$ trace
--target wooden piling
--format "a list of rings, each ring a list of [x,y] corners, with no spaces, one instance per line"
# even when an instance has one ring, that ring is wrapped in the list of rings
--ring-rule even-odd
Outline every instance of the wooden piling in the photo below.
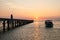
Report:
[[[3,20],[3,32],[5,32],[5,20]]]
[[[16,20],[15,22],[15,28],[16,26]]]
[[[14,21],[13,20],[11,22],[12,24],[11,25],[13,30],[14,26]]]
[[[7,22],[7,30],[10,30],[9,21],[8,19]]]

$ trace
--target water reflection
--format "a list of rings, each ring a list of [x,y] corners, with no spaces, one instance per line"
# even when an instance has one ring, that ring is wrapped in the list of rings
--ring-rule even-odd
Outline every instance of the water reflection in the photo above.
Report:
[[[39,22],[34,22],[34,27],[39,27]]]
[[[33,31],[34,36],[33,34],[34,40],[40,40],[40,36],[39,27],[39,23],[38,22],[34,22],[34,33]]]
[[[60,29],[56,28],[52,28],[50,29],[43,28],[41,25],[42,21],[41,23],[39,22],[35,22],[27,25],[25,25],[21,27],[19,27],[13,30],[9,31],[4,34],[1,35],[0,33],[0,40],[60,40]],[[56,26],[57,27],[59,25]],[[59,27],[60,27],[60,26],[59,26]]]

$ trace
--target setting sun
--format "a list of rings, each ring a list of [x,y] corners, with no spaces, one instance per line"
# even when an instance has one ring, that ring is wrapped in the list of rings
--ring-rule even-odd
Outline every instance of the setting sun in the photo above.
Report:
[[[38,17],[35,17],[34,21],[37,22],[39,20]]]
[[[35,18],[38,19],[38,17]]]

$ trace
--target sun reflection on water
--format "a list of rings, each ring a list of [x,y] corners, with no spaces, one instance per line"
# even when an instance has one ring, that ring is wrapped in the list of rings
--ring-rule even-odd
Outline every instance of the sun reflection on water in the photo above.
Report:
[[[34,40],[40,40],[40,36],[39,27],[39,22],[34,22],[34,33],[33,31],[34,36],[33,34]]]
[[[39,22],[34,22],[34,27],[39,27]]]

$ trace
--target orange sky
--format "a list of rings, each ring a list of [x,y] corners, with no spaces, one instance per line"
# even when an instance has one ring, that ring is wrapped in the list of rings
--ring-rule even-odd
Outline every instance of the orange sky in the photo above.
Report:
[[[4,17],[9,18],[11,13],[12,14],[14,15],[14,18],[19,18],[22,19],[20,18],[27,19],[35,19],[33,18],[38,17],[38,19],[42,19],[50,17],[57,18],[59,18],[60,16],[60,0],[0,0],[0,17]]]

